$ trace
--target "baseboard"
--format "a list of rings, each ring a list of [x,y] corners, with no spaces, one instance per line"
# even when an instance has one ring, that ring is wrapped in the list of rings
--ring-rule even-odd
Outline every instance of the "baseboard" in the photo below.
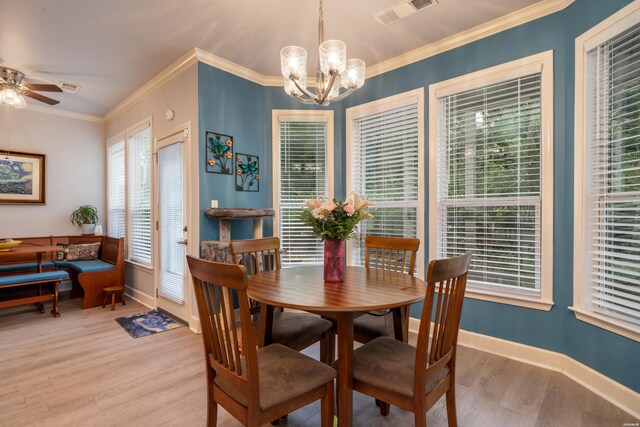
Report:
[[[149,295],[129,286],[125,285],[125,295],[129,298],[151,309],[155,309],[155,299],[153,296]]]
[[[459,345],[475,349],[547,369],[562,373],[573,380],[636,418],[640,418],[640,394],[585,365],[566,355],[559,353],[464,330],[460,330],[458,338]],[[420,320],[416,318],[410,318],[409,328],[411,332],[417,333],[419,328]]]
[[[200,322],[198,317],[192,315],[190,318],[189,323],[189,327],[191,331],[197,334],[201,333],[201,331]]]

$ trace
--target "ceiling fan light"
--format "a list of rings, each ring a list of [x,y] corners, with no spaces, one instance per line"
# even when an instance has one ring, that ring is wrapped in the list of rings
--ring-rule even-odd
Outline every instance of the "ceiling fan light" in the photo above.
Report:
[[[0,93],[0,95],[5,103],[11,106],[13,106],[18,103],[21,97],[17,92],[16,90],[10,87],[5,87]]]
[[[297,46],[288,46],[281,49],[280,53],[281,61],[281,70],[282,74],[286,79],[292,76],[300,79],[307,74],[307,53],[304,48]]]
[[[349,88],[358,89],[364,85],[366,64],[363,60],[354,58],[347,60],[345,72],[341,74],[341,82],[342,86],[346,89],[351,89]]]
[[[327,40],[321,44],[319,48],[320,56],[320,63],[321,71],[328,76],[332,72],[341,74],[345,70],[346,64],[346,44],[339,40]]]
[[[18,99],[16,103],[12,104],[15,109],[25,109],[27,108],[27,104],[25,99],[22,95],[18,95]]]

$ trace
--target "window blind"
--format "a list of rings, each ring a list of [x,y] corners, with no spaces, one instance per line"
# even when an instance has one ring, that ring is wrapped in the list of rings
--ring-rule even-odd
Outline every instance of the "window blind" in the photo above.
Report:
[[[438,170],[437,174],[438,210],[437,257],[452,257],[468,251],[474,251],[468,278],[470,286],[540,294],[541,283],[541,72],[478,88],[452,94],[438,98]]]
[[[589,227],[589,254],[590,261],[587,305],[594,310],[640,326],[640,81],[640,23],[621,33],[587,53],[588,79],[587,111],[588,131],[588,173],[584,175],[591,178],[589,189],[590,198]]]
[[[185,295],[184,280],[185,246],[177,243],[184,239],[184,203],[185,186],[183,168],[183,156],[182,143],[178,142],[162,148],[158,151],[159,185],[160,190],[159,199],[159,216],[161,260],[160,264],[159,291],[160,295],[179,304],[183,304]]]
[[[108,146],[108,235],[117,238],[125,236],[125,144],[123,138],[113,143]]]
[[[151,131],[148,124],[140,129],[131,132],[128,136],[129,193],[128,202],[128,225],[129,229],[128,238],[128,256],[130,261],[144,265],[151,266],[151,202],[151,170],[152,166],[151,145]]]
[[[352,158],[348,160],[352,172],[351,185],[352,191],[365,196],[375,204],[369,210],[374,219],[361,222],[358,227],[358,232],[351,245],[351,264],[360,266],[364,265],[366,235],[381,235],[393,237],[418,237],[418,191],[418,103],[412,103],[407,105],[372,114],[354,118],[352,124]]]
[[[312,228],[301,221],[300,216],[306,200],[329,194],[327,171],[327,123],[323,121],[294,121],[280,120],[279,125],[280,160],[279,171],[279,234],[283,251],[281,261],[283,266],[310,264],[318,264],[323,262],[323,243],[313,235]]]

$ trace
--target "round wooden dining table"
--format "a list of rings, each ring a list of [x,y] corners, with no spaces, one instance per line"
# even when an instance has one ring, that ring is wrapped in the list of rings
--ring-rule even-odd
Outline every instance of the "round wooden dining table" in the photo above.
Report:
[[[338,368],[337,385],[338,419],[340,427],[352,425],[353,409],[353,373],[354,319],[365,312],[375,310],[394,309],[394,329],[398,338],[402,335],[402,316],[405,311],[400,308],[424,299],[426,291],[426,283],[415,277],[401,273],[362,267],[346,266],[344,276],[344,281],[340,283],[329,283],[323,281],[323,265],[286,268],[261,273],[248,277],[248,296],[262,303],[261,314],[263,331],[267,336],[270,329],[268,325],[273,317],[272,306],[302,310],[318,314],[336,321],[338,340]]]

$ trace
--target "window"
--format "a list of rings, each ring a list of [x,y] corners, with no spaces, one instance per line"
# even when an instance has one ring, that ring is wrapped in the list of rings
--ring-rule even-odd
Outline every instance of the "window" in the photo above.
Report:
[[[107,145],[108,197],[108,227],[109,235],[115,237],[125,237],[127,248],[126,260],[147,267],[152,267],[152,248],[151,244],[152,228],[152,167],[151,124],[149,119],[143,122],[130,128],[120,136],[110,139]]]
[[[112,237],[124,237],[125,235],[125,169],[125,144],[123,136],[112,139],[108,144],[108,176],[107,180],[108,186],[108,235]]]
[[[636,2],[576,39],[575,199],[574,248],[574,311],[579,319],[589,322],[640,342],[640,197],[640,6]]]
[[[321,264],[323,260],[323,246],[321,241],[313,235],[311,227],[301,222],[300,216],[306,200],[322,196],[333,197],[333,111],[313,111],[273,110],[273,198],[276,215],[274,222],[274,230],[280,239],[283,252],[281,258],[283,267],[298,265]]]
[[[379,235],[395,237],[410,237],[422,239],[424,235],[422,228],[423,219],[423,165],[424,93],[423,89],[418,89],[362,105],[348,108],[346,113],[347,133],[347,192],[355,192],[369,199],[375,205],[370,209],[373,219],[359,223],[357,236],[348,242],[347,261],[350,265],[364,265],[365,235]],[[417,274],[422,277],[423,263],[423,243],[418,253],[416,264]]]
[[[445,258],[473,250],[466,296],[547,310],[552,306],[552,226],[553,205],[552,122],[552,51],[495,67],[430,86],[430,139],[433,143],[430,155],[430,259]]]

